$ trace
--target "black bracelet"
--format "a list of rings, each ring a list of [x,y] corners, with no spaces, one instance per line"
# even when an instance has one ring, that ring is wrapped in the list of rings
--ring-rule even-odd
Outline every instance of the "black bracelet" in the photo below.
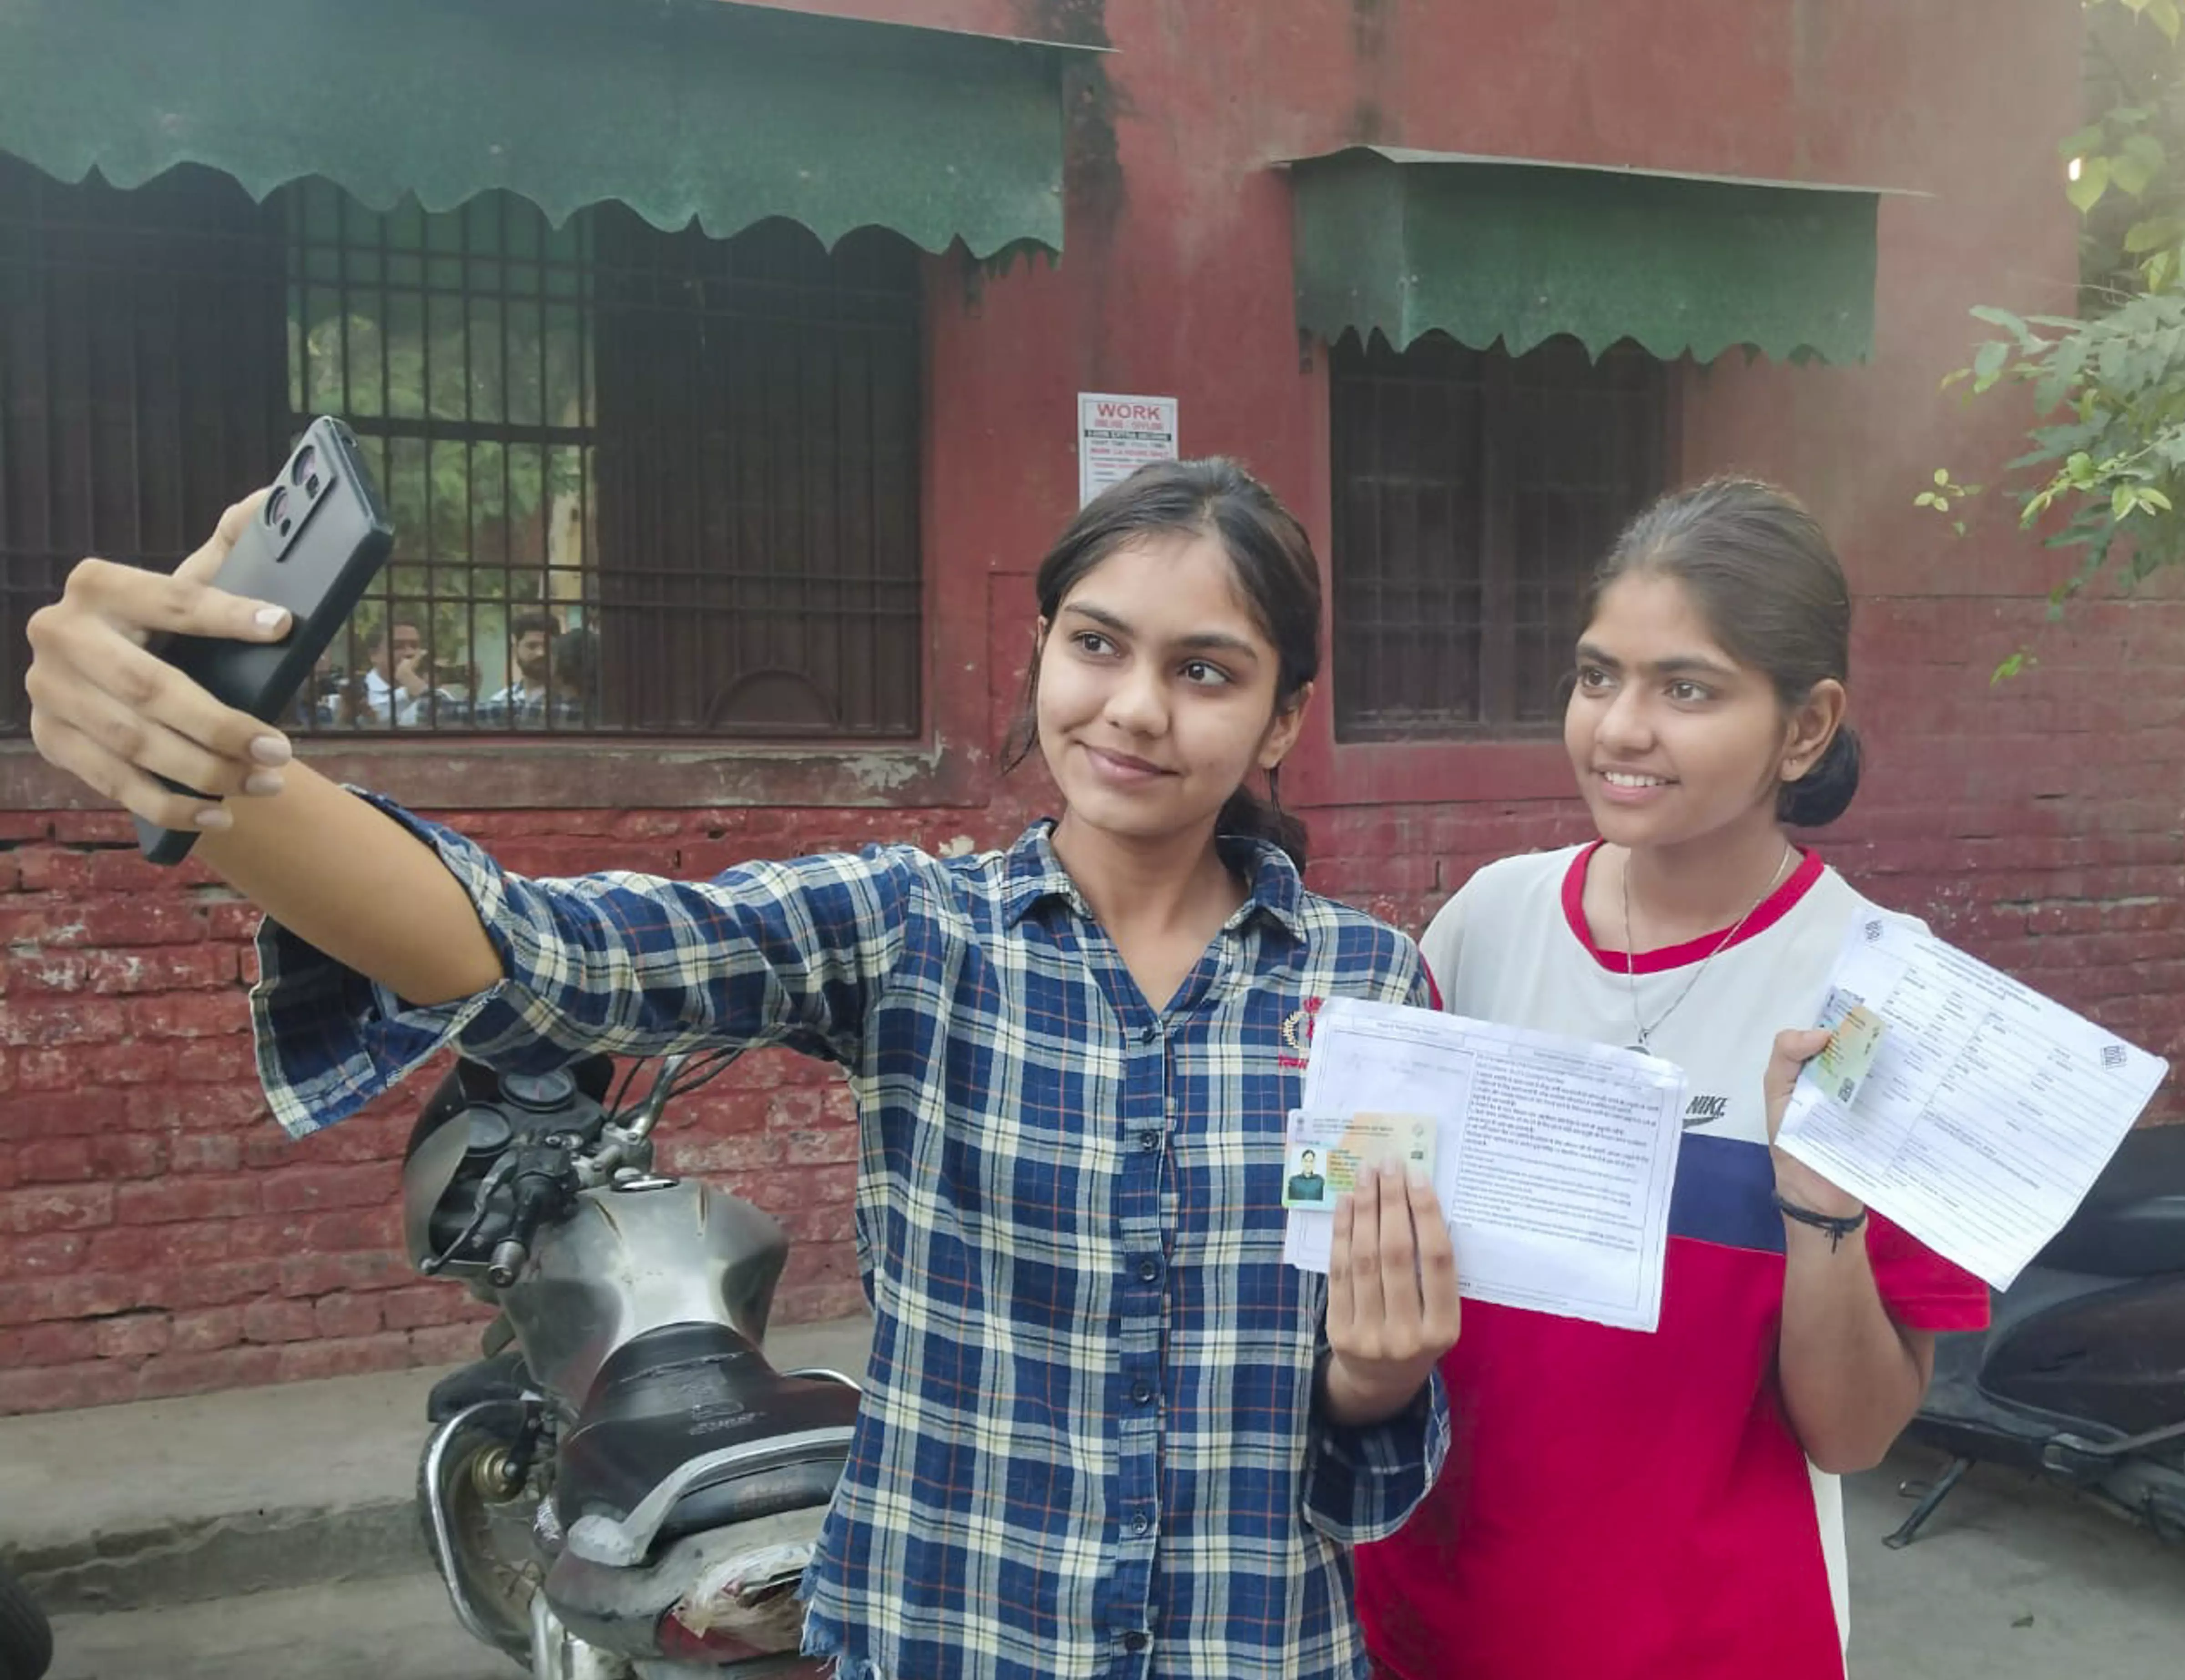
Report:
[[[1788,1201],[1778,1192],[1773,1196],[1774,1205],[1780,1214],[1797,1223],[1825,1231],[1830,1236],[1831,1253],[1838,1249],[1843,1239],[1858,1231],[1866,1223],[1868,1214],[1864,1206],[1856,1215],[1844,1217],[1829,1216]]]

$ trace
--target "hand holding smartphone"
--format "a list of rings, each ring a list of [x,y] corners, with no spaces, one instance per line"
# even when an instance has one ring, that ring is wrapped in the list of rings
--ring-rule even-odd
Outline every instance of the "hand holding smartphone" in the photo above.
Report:
[[[273,481],[265,501],[210,582],[221,590],[288,608],[292,615],[291,632],[279,642],[256,644],[177,635],[151,644],[151,649],[224,703],[271,723],[287,712],[393,548],[394,528],[353,435],[338,419],[316,418]],[[154,863],[174,864],[187,857],[197,836],[192,832],[162,829],[137,818],[139,849]]]

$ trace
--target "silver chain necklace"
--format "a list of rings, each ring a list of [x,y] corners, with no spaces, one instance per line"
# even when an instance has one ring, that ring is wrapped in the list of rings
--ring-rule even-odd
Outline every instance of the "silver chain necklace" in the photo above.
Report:
[[[1783,855],[1759,896],[1709,952],[1667,1008],[1650,1025],[1644,1021],[1640,1011],[1629,906],[1629,878],[1630,856],[1627,853],[1620,880],[1626,976],[1637,1042],[1629,1047],[1651,1055],[1651,1034],[1661,1027],[1690,995],[1714,958],[1735,940],[1750,918],[1773,893],[1793,857],[1795,849],[1786,841]]]

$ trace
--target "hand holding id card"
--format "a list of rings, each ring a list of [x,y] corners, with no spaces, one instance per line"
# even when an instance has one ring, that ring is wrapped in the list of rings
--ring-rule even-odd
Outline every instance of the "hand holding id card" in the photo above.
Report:
[[[1333,1212],[1339,1197],[1354,1189],[1359,1179],[1391,1161],[1433,1178],[1438,1130],[1436,1119],[1427,1115],[1364,1113],[1349,1115],[1316,1115],[1294,1109],[1289,1117],[1282,1205],[1286,1208]]]
[[[1842,1108],[1850,1108],[1875,1061],[1888,1024],[1852,993],[1832,988],[1819,1024],[1831,1030],[1829,1043],[1807,1064],[1803,1075]]]

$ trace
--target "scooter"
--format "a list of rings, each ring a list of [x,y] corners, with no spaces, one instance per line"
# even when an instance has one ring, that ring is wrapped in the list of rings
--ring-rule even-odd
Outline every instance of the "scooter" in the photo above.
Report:
[[[651,1136],[671,1102],[719,1074],[733,1052],[665,1061],[642,1104],[624,1104],[636,1066],[618,1084],[605,1057],[545,1074],[505,1074],[458,1061],[416,1121],[403,1169],[405,1237],[412,1262],[423,1273],[461,1280],[500,1313],[486,1328],[483,1359],[448,1376],[432,1392],[416,1497],[430,1553],[463,1626],[543,1680],[664,1680],[699,1672],[754,1677],[796,1666],[802,1626],[798,1590],[848,1453],[861,1391],[851,1377],[829,1370],[775,1371],[762,1351],[772,1296],[789,1251],[786,1236],[761,1209],[698,1182],[656,1174]]]
[[[38,1606],[12,1573],[0,1566],[0,1680],[39,1680],[47,1672],[53,1658],[53,1640],[49,1623]]]
[[[2072,1219],[2008,1291],[1996,1297],[1988,1331],[1938,1337],[1933,1383],[1907,1437],[1950,1454],[1950,1464],[1936,1481],[1902,1489],[1920,1503],[1886,1543],[1896,1549],[1910,1543],[1975,1462],[1992,1463],[2035,1473],[2123,1510],[2170,1541],[2185,1541],[2185,1125],[2138,1130],[2129,1136]]]

